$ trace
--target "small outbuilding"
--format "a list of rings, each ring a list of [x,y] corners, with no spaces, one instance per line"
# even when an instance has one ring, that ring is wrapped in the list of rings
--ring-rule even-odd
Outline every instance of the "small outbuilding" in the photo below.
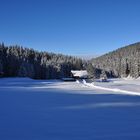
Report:
[[[71,70],[72,76],[73,78],[78,79],[87,79],[88,77],[88,72],[85,70]]]
[[[107,78],[105,77],[100,77],[100,82],[108,82]]]
[[[108,81],[107,78],[106,72],[103,70],[100,76],[100,82],[107,82]]]

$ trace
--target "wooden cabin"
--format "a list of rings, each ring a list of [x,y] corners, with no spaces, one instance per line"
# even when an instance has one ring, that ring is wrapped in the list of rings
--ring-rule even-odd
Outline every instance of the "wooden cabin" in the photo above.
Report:
[[[85,70],[71,70],[72,76],[73,78],[78,79],[87,79],[88,77],[88,72]]]

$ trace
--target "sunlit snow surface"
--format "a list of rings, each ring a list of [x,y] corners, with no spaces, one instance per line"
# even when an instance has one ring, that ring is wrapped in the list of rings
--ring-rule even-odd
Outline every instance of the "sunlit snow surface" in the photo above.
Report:
[[[0,140],[133,140],[140,140],[140,96],[134,96],[124,94],[120,92],[113,92],[100,89],[93,88],[83,84],[74,82],[63,82],[55,80],[51,81],[39,80],[40,81],[23,78],[11,78],[7,79],[0,79]],[[139,92],[139,81],[114,80],[109,83],[96,83],[96,86],[100,86],[110,88],[120,88],[124,90],[130,90],[135,92]]]

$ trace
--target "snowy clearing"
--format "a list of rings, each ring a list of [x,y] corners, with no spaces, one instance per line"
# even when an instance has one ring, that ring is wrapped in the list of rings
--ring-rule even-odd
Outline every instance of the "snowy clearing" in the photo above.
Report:
[[[126,80],[122,79],[113,79],[108,82],[96,82],[88,83],[84,80],[81,82],[85,85],[94,89],[109,91],[114,92],[114,95],[116,92],[116,94],[120,93],[118,94],[123,94],[136,95],[140,96],[140,81],[139,79],[135,80],[129,80],[129,82],[126,78]]]
[[[27,78],[22,78],[22,81],[21,78],[4,78],[0,80],[0,88],[22,88],[27,90],[32,89],[36,89],[49,90],[53,89],[54,90],[67,90],[65,91],[73,90],[78,93],[81,94],[92,94],[96,93],[103,94],[107,93],[108,94],[121,94],[136,95],[140,95],[140,79],[110,79],[109,82],[97,82],[89,83],[84,80],[82,80],[74,82],[64,82],[60,80],[34,80]],[[79,90],[80,92],[80,93],[78,92]]]
[[[112,140],[125,140],[123,139],[132,140],[132,139],[139,140],[140,138],[139,129],[140,131],[140,96],[131,96],[125,95],[120,92],[114,94],[114,92],[95,88],[86,86],[82,83],[70,82],[64,82],[57,80],[45,81],[47,80],[34,80],[26,78],[5,78],[0,80],[0,139],[3,140],[70,140],[103,140],[107,139]],[[139,82],[135,83],[130,82],[123,80],[118,79],[114,79],[109,83],[94,83],[98,86],[107,87],[111,86],[112,87],[117,85],[123,89],[129,86],[126,84],[139,85]],[[118,85],[122,84],[122,86]]]

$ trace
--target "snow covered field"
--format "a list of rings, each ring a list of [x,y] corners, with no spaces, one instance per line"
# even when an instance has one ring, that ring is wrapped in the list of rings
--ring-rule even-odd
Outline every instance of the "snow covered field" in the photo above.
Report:
[[[127,79],[109,79],[109,81],[107,82],[100,82],[88,83],[84,80],[81,82],[88,87],[92,88],[93,89],[103,90],[112,92],[113,94],[117,93],[116,94],[120,93],[118,94],[136,95],[140,96],[140,79],[129,79],[125,78]]]
[[[0,79],[0,140],[133,140],[140,140],[140,134],[139,132],[140,128],[140,96],[130,95],[130,93],[122,93],[123,89],[133,93],[135,92],[139,94],[140,90],[139,86],[140,84],[139,80],[133,80],[115,79],[108,83],[99,83],[97,82],[93,85],[99,88],[95,88],[84,83],[68,82],[63,82],[55,80],[53,81],[38,80],[34,80],[23,78],[6,78],[4,79]],[[121,90],[116,91],[112,90],[107,90],[112,88]]]

